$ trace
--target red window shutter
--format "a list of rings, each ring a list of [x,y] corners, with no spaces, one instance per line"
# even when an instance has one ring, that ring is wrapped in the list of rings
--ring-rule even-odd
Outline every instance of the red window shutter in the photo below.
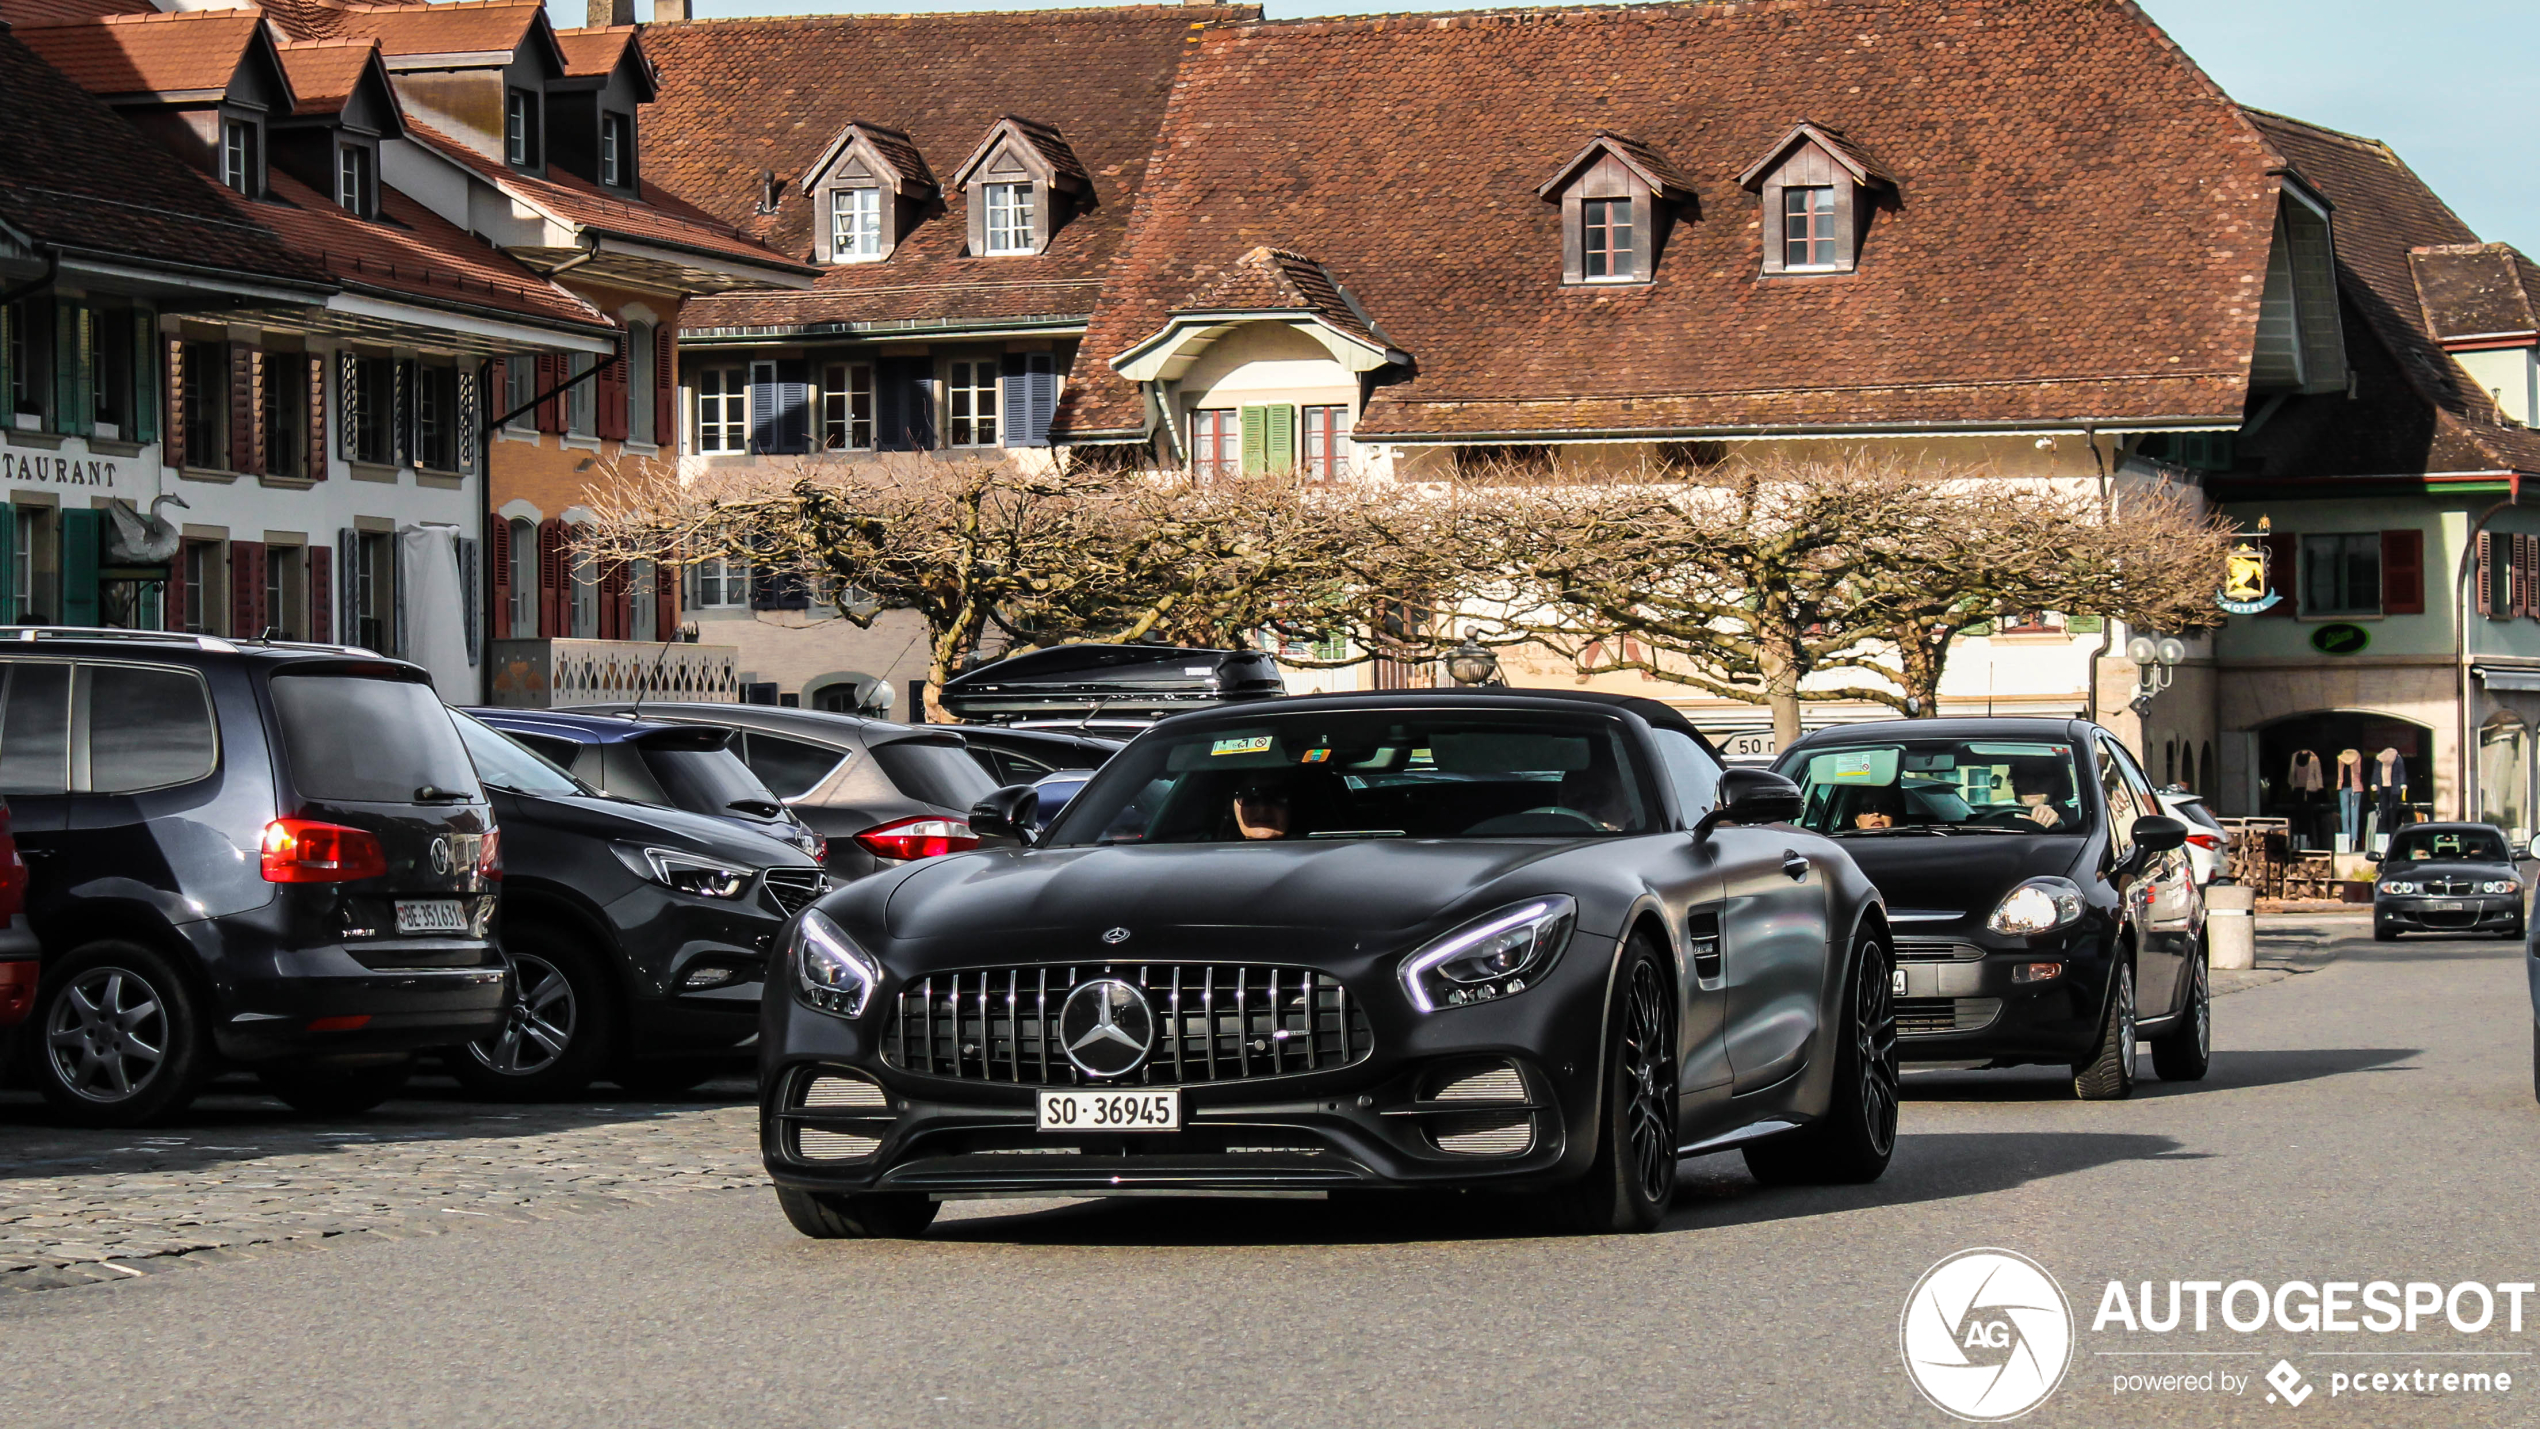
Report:
[[[566,530],[561,520],[550,518],[538,526],[538,561],[540,638],[565,637],[570,627]]]
[[[488,555],[492,573],[492,607],[489,627],[493,639],[512,638],[513,632],[509,629],[512,591],[511,578],[511,527],[509,522],[498,515],[489,524]]]
[[[627,359],[622,355],[606,362],[594,380],[597,385],[596,415],[597,437],[610,440],[624,440],[628,434],[629,392],[626,376]]]
[[[315,643],[325,644],[333,641],[333,613],[332,550],[323,544],[308,546],[306,553],[310,586],[309,603],[309,639]]]
[[[2262,543],[2268,555],[2269,578],[2272,589],[2284,597],[2264,615],[2289,618],[2297,614],[2299,582],[2298,561],[2299,549],[2297,536],[2289,533],[2277,533],[2262,537]]]
[[[167,344],[167,396],[163,428],[162,464],[180,468],[186,464],[185,385],[184,344],[173,337]]]
[[[611,560],[603,567],[598,590],[598,637],[604,639],[625,640],[631,632],[630,572],[625,562]]]
[[[2382,531],[2382,607],[2385,614],[2424,614],[2423,531],[2417,529]]]
[[[563,432],[563,411],[561,395],[550,395],[565,376],[565,358],[555,354],[540,354],[537,358],[537,388],[542,397],[537,408],[537,429],[542,432],[559,433]]]
[[[281,368],[277,360],[269,367],[269,356],[260,350],[249,350],[243,356],[248,375],[248,398],[251,417],[250,465],[245,470],[260,474],[270,471],[267,386],[269,377],[278,377]]]
[[[675,448],[678,430],[676,353],[673,327],[667,322],[655,328],[655,395],[653,440],[666,449]]]
[[[301,359],[308,388],[307,423],[301,440],[304,470],[300,474],[312,480],[325,480],[328,472],[329,427],[325,397],[325,375],[327,363],[323,356],[312,354]]]
[[[229,416],[229,470],[236,472],[256,471],[257,419],[251,353],[242,347],[231,345],[226,348],[230,393]]]
[[[182,632],[187,628],[186,584],[187,558],[195,543],[181,541],[171,560],[169,578],[164,585],[163,606],[163,622],[165,630]]]
[[[264,610],[266,572],[264,543],[233,540],[230,544],[231,618],[233,635],[242,639],[256,639],[263,635],[266,625]]]
[[[656,639],[670,641],[676,637],[680,614],[680,568],[673,563],[664,561],[655,564]]]

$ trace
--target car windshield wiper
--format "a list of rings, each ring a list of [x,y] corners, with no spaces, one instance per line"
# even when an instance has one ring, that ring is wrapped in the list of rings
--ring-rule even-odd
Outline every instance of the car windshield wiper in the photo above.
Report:
[[[1957,828],[1947,825],[1897,825],[1881,827],[1844,829],[1829,831],[1825,836],[1836,838],[1886,836],[1917,834],[1949,834],[1960,832]]]

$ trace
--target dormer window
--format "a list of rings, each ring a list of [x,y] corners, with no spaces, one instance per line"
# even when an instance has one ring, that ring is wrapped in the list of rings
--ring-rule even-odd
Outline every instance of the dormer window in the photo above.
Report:
[[[878,259],[883,251],[882,191],[876,187],[831,189],[831,251],[835,262]]]
[[[1847,273],[1855,270],[1871,214],[1896,187],[1895,179],[1842,132],[1804,121],[1788,133],[1740,176],[1740,186],[1758,193],[1766,226],[1761,268],[1766,274]]]
[[[507,90],[505,117],[505,155],[507,163],[514,167],[527,169],[540,167],[541,118],[540,96],[534,91],[518,87]]]
[[[848,124],[802,179],[802,187],[813,199],[816,213],[827,214],[826,223],[815,223],[820,260],[832,263],[886,261],[902,237],[936,204],[938,189],[923,158],[904,133],[861,121]]]
[[[1562,234],[1561,259],[1565,285],[1636,285],[1652,281],[1667,225],[1675,210],[1694,201],[1690,187],[1664,159],[1645,145],[1602,131],[1538,188],[1538,196],[1560,206]]]
[[[602,185],[629,190],[635,186],[633,123],[631,116],[618,113],[602,113],[600,121],[599,177]]]
[[[969,252],[974,255],[1003,257],[1035,255],[1044,252],[1075,206],[1089,206],[1092,200],[1091,180],[1061,133],[1049,126],[1011,115],[1000,118],[955,176],[954,183],[967,194]]]
[[[985,251],[992,255],[1027,254],[1034,251],[1033,185],[1026,183],[1001,183],[982,186],[987,208]]]
[[[376,187],[375,156],[370,148],[363,144],[347,143],[339,146],[337,153],[337,202],[348,211],[365,218],[376,217]]]
[[[224,185],[246,196],[257,197],[262,192],[260,125],[251,119],[223,118],[222,125],[221,176]]]

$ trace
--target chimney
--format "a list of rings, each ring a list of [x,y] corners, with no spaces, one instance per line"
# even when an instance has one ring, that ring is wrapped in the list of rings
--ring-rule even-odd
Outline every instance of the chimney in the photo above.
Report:
[[[652,19],[654,23],[681,22],[691,18],[689,0],[653,0]]]
[[[633,0],[587,0],[586,23],[591,29],[634,24]]]

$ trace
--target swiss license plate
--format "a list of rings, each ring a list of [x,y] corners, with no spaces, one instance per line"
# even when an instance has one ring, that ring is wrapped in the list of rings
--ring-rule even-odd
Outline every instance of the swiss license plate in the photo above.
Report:
[[[1044,1132],[1082,1132],[1173,1131],[1181,1128],[1181,1105],[1178,1091],[1137,1090],[1133,1091],[1043,1090],[1038,1093],[1038,1130]]]
[[[464,902],[454,899],[434,899],[430,900],[397,900],[395,906],[397,932],[401,934],[436,933],[464,933],[467,927]]]
[[[2421,910],[2429,912],[2460,912],[2468,910],[2469,906],[2466,900],[2450,899],[2428,899],[2420,905]]]
[[[1908,985],[1907,972],[1903,967],[1897,967],[1892,970],[1892,991],[1894,995],[1901,996],[1906,994]]]

